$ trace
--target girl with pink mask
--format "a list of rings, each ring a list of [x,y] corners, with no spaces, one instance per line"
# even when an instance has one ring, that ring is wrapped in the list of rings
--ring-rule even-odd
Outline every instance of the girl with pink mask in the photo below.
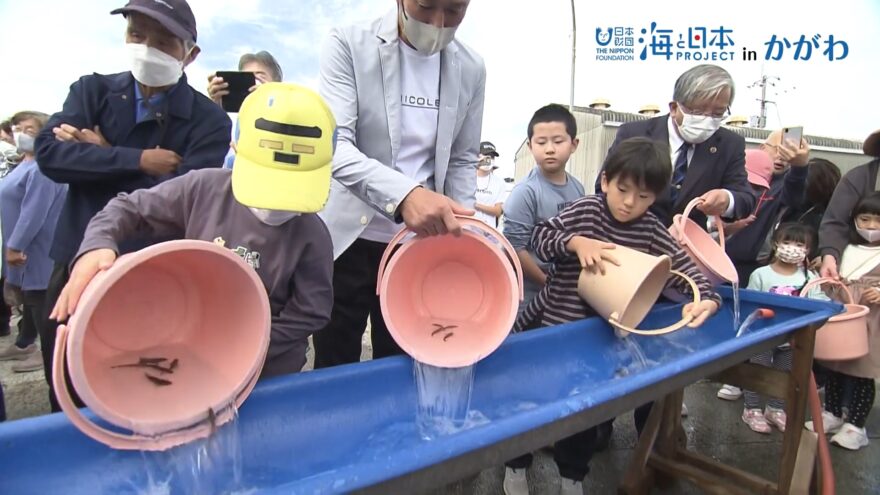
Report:
[[[787,223],[779,226],[773,235],[770,263],[757,269],[751,274],[747,288],[770,293],[797,297],[808,281],[817,276],[808,270],[807,255],[816,243],[815,235],[809,227],[794,223]],[[762,396],[756,392],[745,390],[742,420],[755,432],[766,434],[770,433],[773,426],[784,432],[786,425],[786,414],[784,410],[784,401],[780,398],[767,398],[766,407],[761,409]],[[772,350],[765,351],[751,358],[749,362],[789,372],[792,364],[792,351],[790,345],[786,343]],[[810,291],[809,297],[828,300],[817,288]]]

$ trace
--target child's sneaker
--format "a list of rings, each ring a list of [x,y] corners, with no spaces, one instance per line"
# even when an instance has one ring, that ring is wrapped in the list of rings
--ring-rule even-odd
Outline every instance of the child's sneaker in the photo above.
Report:
[[[785,411],[782,409],[767,406],[764,413],[764,416],[768,423],[776,427],[781,432],[785,433],[786,421],[787,417]]]
[[[739,399],[742,395],[742,391],[740,388],[730,385],[724,384],[719,390],[716,395],[720,399],[732,401]]]
[[[863,447],[866,447],[869,443],[865,428],[859,428],[848,422],[843,424],[839,431],[831,438],[831,442],[849,450],[858,450]]]
[[[578,481],[569,479],[563,477],[561,481],[561,488],[560,495],[584,495],[584,490],[582,481]]]
[[[764,416],[763,411],[757,407],[752,409],[744,409],[742,416],[742,420],[754,431],[760,433],[767,434],[771,432],[771,428]]]
[[[503,483],[503,490],[506,495],[529,495],[528,485],[526,475],[526,469],[515,469],[508,467],[506,467]]]
[[[825,434],[830,434],[838,432],[844,424],[844,419],[833,415],[831,412],[822,410],[822,421]],[[810,431],[815,432],[813,421],[809,421],[805,423],[805,428]]]

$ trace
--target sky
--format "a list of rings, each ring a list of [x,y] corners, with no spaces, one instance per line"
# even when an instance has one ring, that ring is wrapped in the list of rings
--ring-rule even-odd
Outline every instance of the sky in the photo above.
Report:
[[[649,102],[667,109],[676,77],[698,62],[649,55],[647,61],[637,59],[641,46],[635,39],[635,61],[597,61],[596,28],[633,27],[636,39],[642,29],[673,30],[673,40],[688,35],[688,28],[729,29],[735,61],[715,61],[731,73],[737,87],[731,113],[749,116],[758,114],[760,89],[748,87],[765,75],[779,77],[768,90],[768,128],[802,125],[806,134],[861,140],[878,128],[876,88],[880,87],[880,0],[791,1],[743,0],[735,2],[628,0],[574,0],[577,26],[574,105],[586,106],[598,96],[610,100],[613,109],[634,112]],[[570,0],[473,0],[456,38],[478,51],[488,68],[482,139],[492,141],[499,149],[503,175],[512,175],[514,154],[525,138],[527,122],[535,110],[550,102],[569,104],[572,18]],[[123,42],[125,20],[108,12],[124,4],[124,0],[90,0],[86,3],[66,0],[0,0],[0,45],[5,56],[0,84],[0,118],[25,109],[52,113],[60,109],[71,83],[84,74],[128,71]],[[201,55],[186,71],[192,86],[205,93],[208,75],[216,70],[235,70],[240,54],[265,49],[276,55],[284,71],[285,80],[316,88],[320,46],[331,27],[370,21],[394,8],[396,0],[190,0],[198,25]],[[771,36],[792,41],[820,36],[809,60],[793,60],[794,46],[783,51],[782,60],[763,60]],[[830,36],[846,42],[850,51],[845,59],[830,61],[822,55]],[[742,61],[742,48],[757,52],[758,61]]]

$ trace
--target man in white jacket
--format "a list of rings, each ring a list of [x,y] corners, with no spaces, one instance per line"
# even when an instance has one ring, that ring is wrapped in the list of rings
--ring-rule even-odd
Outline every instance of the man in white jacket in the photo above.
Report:
[[[374,358],[401,353],[385,327],[375,290],[379,260],[389,240],[404,224],[422,236],[461,232],[455,214],[471,215],[476,186],[475,165],[479,149],[485,86],[485,66],[480,56],[453,37],[464,17],[470,0],[437,0],[426,5],[415,0],[398,0],[397,9],[368,24],[334,29],[323,47],[320,68],[320,92],[335,114],[338,135],[330,197],[321,215],[330,230],[334,248],[334,307],[329,326],[315,334],[316,368],[359,361],[362,335],[370,316]]]

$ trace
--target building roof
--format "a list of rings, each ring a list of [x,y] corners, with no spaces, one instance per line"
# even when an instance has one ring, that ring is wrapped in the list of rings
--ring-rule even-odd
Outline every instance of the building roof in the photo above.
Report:
[[[592,114],[600,117],[603,124],[610,123],[623,123],[646,120],[654,117],[608,109],[603,110],[574,106],[574,112]],[[811,147],[817,147],[835,148],[843,150],[852,150],[857,153],[862,154],[862,141],[858,141],[811,135],[805,136]],[[728,129],[742,136],[748,140],[764,141],[773,130],[753,128],[746,126],[724,126]]]

